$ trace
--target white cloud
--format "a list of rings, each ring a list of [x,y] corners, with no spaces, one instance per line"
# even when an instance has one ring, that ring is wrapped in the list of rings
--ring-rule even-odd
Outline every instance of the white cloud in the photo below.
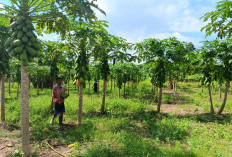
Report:
[[[203,24],[199,19],[199,18],[194,17],[190,16],[186,16],[186,17],[178,19],[175,21],[171,21],[170,24],[170,30],[174,31],[185,32],[199,32],[203,26]]]
[[[116,3],[112,1],[110,3],[109,0],[97,0],[96,4],[97,4],[99,8],[103,10],[106,14],[107,17],[110,13],[112,14],[115,10],[116,4]],[[95,9],[96,16],[100,19],[105,19],[105,15],[100,12],[96,10]]]
[[[0,8],[3,8],[3,4],[0,3]]]

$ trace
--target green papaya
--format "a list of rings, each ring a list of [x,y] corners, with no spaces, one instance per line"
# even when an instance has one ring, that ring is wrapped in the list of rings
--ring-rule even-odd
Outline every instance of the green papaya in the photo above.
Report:
[[[39,43],[33,43],[32,45],[35,49],[36,50],[40,50],[41,46]]]
[[[27,32],[28,31],[27,27],[23,27],[22,31],[23,29],[23,32]]]
[[[5,43],[4,45],[7,49],[10,45],[12,40],[10,39],[12,38],[8,38]]]
[[[80,76],[79,81],[82,85],[83,85],[85,81],[82,76],[81,78]]]
[[[13,41],[13,45],[16,46],[16,47],[21,45],[23,43],[18,39],[17,39]]]
[[[21,24],[17,26],[17,30],[22,30],[22,29],[24,26],[25,25]]]
[[[28,55],[32,57],[36,56],[36,52],[34,48],[26,46],[26,48]]]
[[[16,38],[18,34],[18,31],[13,31],[15,32],[11,35]]]
[[[8,47],[7,51],[10,52],[15,48],[12,44],[10,47]]]
[[[29,32],[26,32],[26,35],[31,38],[32,36],[33,38],[33,34],[30,30]]]
[[[27,18],[26,23],[26,24],[30,25],[28,24],[31,24],[31,20],[30,22],[29,18]]]
[[[29,24],[27,24],[27,29],[32,30],[33,29],[33,25]]]
[[[21,32],[20,30],[17,35],[17,38],[20,39],[22,38],[23,34],[22,30]]]
[[[35,37],[31,37],[30,40],[32,42],[36,42],[36,38]]]
[[[21,54],[23,51],[24,46],[19,46],[14,49],[17,54]]]
[[[22,24],[24,20],[21,18],[20,18],[16,21],[17,25],[18,25]]]
[[[32,42],[28,41],[27,44],[27,45],[29,48],[32,44]]]
[[[27,36],[23,36],[22,38],[22,42],[25,43],[29,42],[28,41],[28,37]]]
[[[11,57],[15,57],[16,55],[16,53],[14,49],[12,51],[11,50],[9,54]]]

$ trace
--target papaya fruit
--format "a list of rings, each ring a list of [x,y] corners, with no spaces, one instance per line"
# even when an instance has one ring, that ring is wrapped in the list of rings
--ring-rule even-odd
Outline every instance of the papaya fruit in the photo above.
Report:
[[[19,46],[14,49],[17,54],[21,54],[23,50],[24,46]]]
[[[35,52],[34,48],[26,46],[26,49],[29,56],[34,57],[36,54],[36,50]]]
[[[22,38],[22,42],[25,43],[29,42],[28,41],[28,37],[27,36],[23,36]]]
[[[80,84],[84,84],[85,81],[83,77],[79,77],[81,78],[79,80]]]
[[[18,46],[22,45],[22,42],[18,39],[17,39],[13,41],[13,45],[17,47]]]
[[[19,31],[17,35],[17,38],[20,39],[23,37],[23,32],[21,31]]]
[[[26,35],[31,38],[32,36],[33,38],[33,34],[30,30],[29,32],[26,32]]]
[[[27,32],[28,31],[27,27],[24,27],[22,28],[23,32]]]

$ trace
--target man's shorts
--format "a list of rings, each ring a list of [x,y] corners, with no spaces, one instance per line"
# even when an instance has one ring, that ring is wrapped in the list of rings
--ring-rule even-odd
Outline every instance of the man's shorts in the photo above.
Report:
[[[60,104],[56,103],[55,106],[55,114],[62,113],[66,112],[65,111],[65,107],[63,102]]]

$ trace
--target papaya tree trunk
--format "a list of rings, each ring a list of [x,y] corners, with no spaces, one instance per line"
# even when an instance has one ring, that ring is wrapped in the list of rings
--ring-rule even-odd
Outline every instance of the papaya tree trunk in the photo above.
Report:
[[[128,96],[129,94],[129,80],[128,82]]]
[[[213,105],[212,97],[211,92],[210,84],[208,84],[209,100],[210,102],[210,113],[213,114],[215,113]]]
[[[97,95],[99,95],[99,85],[100,81],[98,81],[97,86]]]
[[[177,80],[175,83],[175,91],[177,94]]]
[[[8,91],[10,98],[11,96],[11,79],[9,77],[8,82]]]
[[[114,80],[114,91],[115,89],[115,78]]]
[[[19,88],[20,84],[18,82],[17,84],[17,100],[19,97]]]
[[[2,75],[1,80],[1,122],[5,122],[5,75]]]
[[[157,108],[158,113],[160,113],[161,106],[162,98],[162,87],[160,87],[159,94],[159,98]]]
[[[113,87],[112,82],[112,77],[111,80],[111,93],[112,91],[112,85]]]
[[[29,122],[29,80],[27,66],[22,65],[21,68],[21,128],[22,146],[24,154],[25,157],[31,156],[30,139]]]
[[[120,98],[120,88],[118,88],[118,98]]]
[[[174,93],[175,91],[175,80],[173,80],[173,88],[172,86]]]
[[[226,87],[225,92],[224,99],[220,108],[217,114],[219,114],[220,115],[223,111],[225,107],[227,99],[227,96],[230,84],[230,81],[227,81],[226,83]]]
[[[44,88],[44,81],[41,82],[42,86],[42,92]]]
[[[82,113],[83,99],[83,86],[84,85],[80,84],[79,89],[79,100],[78,115],[78,123],[76,124],[80,125],[82,121]]]
[[[39,84],[37,82],[37,96],[39,96]]]
[[[158,102],[158,98],[159,94],[158,89],[159,89],[156,85],[155,90],[156,95],[155,98],[156,102]]]
[[[221,99],[222,95],[221,92],[222,94],[221,89],[221,84],[219,84],[219,96]]]
[[[100,110],[101,114],[103,114],[105,113],[105,100],[106,94],[107,82],[106,78],[104,78],[103,87],[103,97],[102,101],[101,112]]]
[[[126,86],[126,83],[124,83],[124,93],[123,97],[126,98],[125,92],[126,88],[125,90]]]
[[[88,90],[90,94],[90,81],[88,81]]]
[[[157,102],[157,97],[156,88],[157,87],[153,86],[154,94],[154,102]]]
[[[132,80],[131,85],[131,92],[132,96],[134,93],[133,89],[134,83]]]

